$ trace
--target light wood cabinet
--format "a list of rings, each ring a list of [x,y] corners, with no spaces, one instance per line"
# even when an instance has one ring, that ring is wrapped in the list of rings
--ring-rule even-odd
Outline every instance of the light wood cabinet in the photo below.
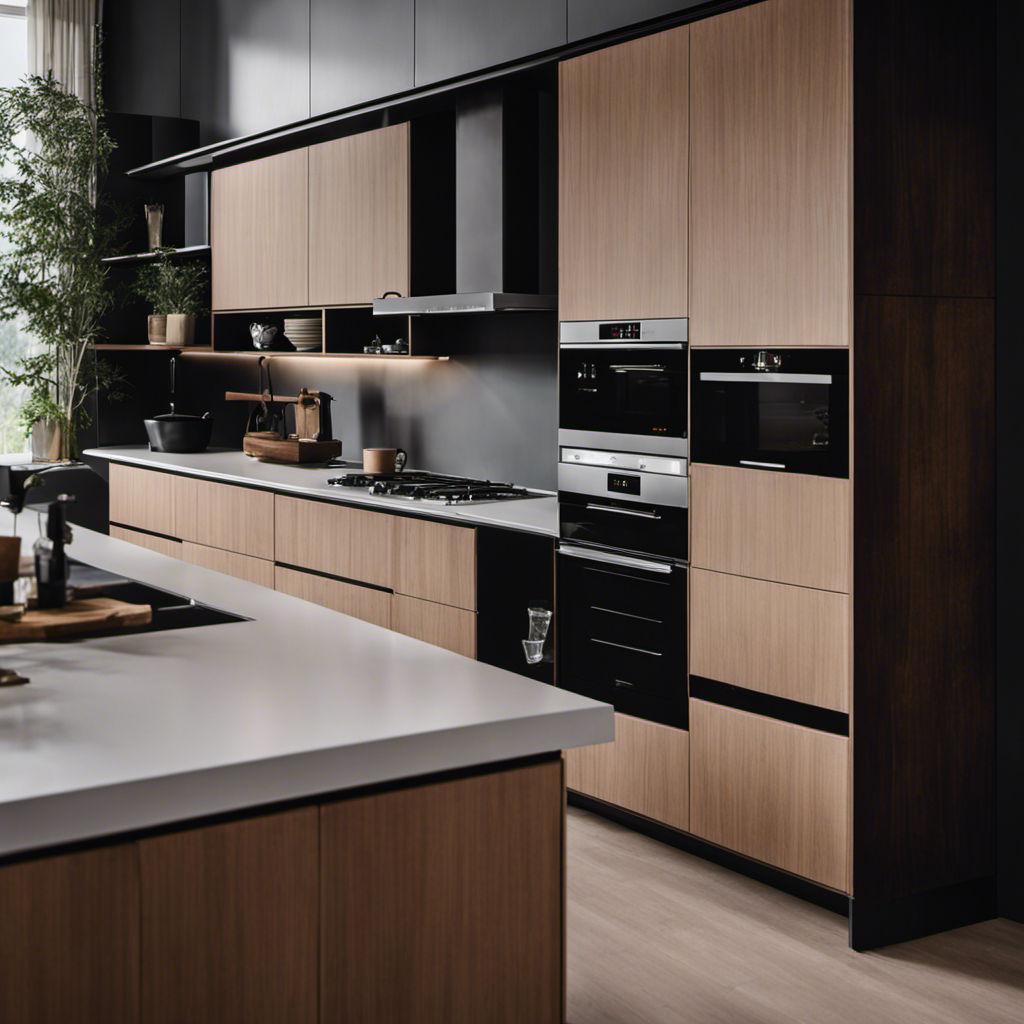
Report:
[[[222,573],[261,586],[274,590],[274,562],[267,560],[190,542],[183,542],[179,556],[187,563]]]
[[[94,850],[25,861],[0,868],[0,1019],[6,1024],[133,1024],[139,1020],[140,951],[139,946],[139,863],[133,846],[113,846]]]
[[[614,742],[567,750],[565,754],[567,788],[625,808],[681,830],[689,830],[689,735],[686,731],[616,713]]]
[[[112,538],[129,542],[156,553],[176,558],[182,558],[182,544],[178,540],[146,533],[137,530],[111,525],[109,529],[109,534]]]
[[[476,555],[476,530],[472,528],[401,517],[393,517],[394,573],[393,589],[397,593],[475,611],[477,606]]]
[[[272,561],[275,556],[274,518],[275,514],[274,495],[267,491],[187,477],[181,477],[176,493],[177,534],[183,540]]]
[[[274,585],[278,591],[301,599],[386,628],[391,628],[391,609],[392,595],[385,591],[344,582],[309,573],[277,566],[274,570]]]
[[[685,317],[688,313],[689,48],[691,27],[682,26],[562,62],[559,68],[559,311],[560,320]]]
[[[849,345],[852,332],[853,164],[852,0],[769,0],[695,22],[691,30],[691,345],[756,347]]]
[[[740,687],[843,712],[849,712],[850,599],[847,595],[692,568],[690,574],[690,673]]]
[[[311,569],[352,580],[369,583],[388,588],[392,588],[392,534],[391,517],[385,514],[305,499],[275,495],[275,512],[276,561],[285,565]]]
[[[849,739],[698,700],[690,699],[691,831],[704,839],[839,890],[847,891]]]
[[[309,304],[308,267],[308,150],[303,148],[213,171],[211,175],[212,308],[216,310],[300,307]]]
[[[850,480],[695,464],[691,465],[691,564],[696,567],[789,584],[849,593],[851,550],[851,509]]]
[[[314,1024],[318,1019],[319,818],[316,806],[175,833],[138,842],[142,899],[142,1019],[148,1024],[192,1022],[256,1021],[286,1024]]]
[[[446,605],[394,594],[391,599],[391,628],[397,632],[404,634],[470,658],[476,658],[476,640],[477,618],[475,613]]]
[[[109,482],[109,519],[111,523],[173,537],[177,536],[176,508],[178,488],[186,478],[111,462]]]
[[[315,145],[309,148],[309,302],[313,304],[346,304],[369,303],[389,289],[409,295],[410,259],[410,130],[407,122]]]
[[[561,762],[555,761],[503,772],[431,784],[321,806],[322,967],[320,976],[322,1021],[475,1021],[556,1024],[563,1019],[563,799]]]

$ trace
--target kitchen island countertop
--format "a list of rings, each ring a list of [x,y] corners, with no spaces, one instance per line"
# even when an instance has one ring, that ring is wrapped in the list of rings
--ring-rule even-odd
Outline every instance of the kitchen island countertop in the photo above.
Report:
[[[0,662],[31,678],[29,686],[0,689],[0,857],[281,801],[612,740],[613,708],[264,588],[258,587],[78,527],[68,554],[84,562],[246,617],[249,621],[62,643],[0,646]],[[18,523],[27,546],[35,539],[36,515],[22,515]],[[11,532],[10,516],[0,511],[0,531]]]
[[[383,511],[401,512],[475,525],[494,526],[554,537],[558,533],[556,497],[550,492],[529,489],[535,497],[513,500],[447,506],[443,504],[368,494],[366,490],[328,485],[327,479],[363,471],[360,464],[349,462],[342,466],[327,468],[321,465],[286,465],[260,462],[237,450],[211,450],[195,454],[173,454],[152,452],[144,445],[88,449],[84,454],[87,459],[101,459],[208,479],[231,484],[242,485],[310,498],[377,507]]]

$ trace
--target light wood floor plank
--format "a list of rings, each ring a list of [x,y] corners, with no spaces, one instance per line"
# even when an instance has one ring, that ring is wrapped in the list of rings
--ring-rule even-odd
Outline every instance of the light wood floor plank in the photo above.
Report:
[[[863,955],[847,948],[847,919],[578,809],[568,808],[568,848],[567,1019],[573,1024],[792,1024],[848,1024],[932,1024],[999,1024],[1024,1020],[1024,925],[998,919]]]

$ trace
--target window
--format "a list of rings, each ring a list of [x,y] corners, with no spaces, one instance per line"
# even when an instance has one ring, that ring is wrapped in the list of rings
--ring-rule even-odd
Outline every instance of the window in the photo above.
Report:
[[[9,87],[19,83],[27,71],[27,30],[25,0],[0,3],[0,87]],[[17,422],[18,413],[24,399],[23,392],[0,379],[0,454],[28,451],[28,442]],[[0,322],[0,366],[13,366],[28,350],[29,341],[16,322]],[[8,168],[0,168],[0,173],[8,173]],[[0,245],[6,244],[0,238]]]

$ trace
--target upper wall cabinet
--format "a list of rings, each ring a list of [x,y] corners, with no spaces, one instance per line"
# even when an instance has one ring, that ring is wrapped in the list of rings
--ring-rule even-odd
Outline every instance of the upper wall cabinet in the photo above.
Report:
[[[409,295],[410,257],[410,134],[408,122],[312,146],[309,150],[310,231],[309,236],[309,303],[314,304],[366,304],[390,289]]]
[[[308,160],[306,148],[212,171],[211,186],[212,306],[214,310],[298,307],[308,305]]]
[[[683,26],[566,61],[559,68],[559,309],[560,320],[685,317],[688,309],[687,269],[689,126],[688,122],[689,26]]]
[[[691,230],[691,344],[710,346],[849,346],[852,325],[852,0],[766,0],[760,3],[694,23],[691,27]]]

